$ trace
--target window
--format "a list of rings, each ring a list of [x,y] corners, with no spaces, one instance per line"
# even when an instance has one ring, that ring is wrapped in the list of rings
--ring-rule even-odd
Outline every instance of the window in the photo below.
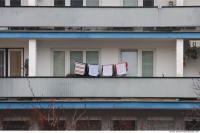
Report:
[[[200,121],[193,120],[191,121],[185,121],[185,130],[200,130]]]
[[[143,0],[143,6],[146,7],[153,7],[154,5],[154,0]]]
[[[153,77],[153,51],[143,51],[142,54],[142,76],[147,77]]]
[[[83,0],[71,0],[71,6],[74,7],[82,7],[83,5]]]
[[[65,51],[54,51],[53,54],[53,61],[54,59],[53,64],[54,76],[65,76]]]
[[[28,121],[4,121],[2,122],[3,130],[29,130],[30,125]]]
[[[65,5],[65,0],[54,0],[54,6],[59,7],[64,7]]]
[[[74,72],[75,62],[85,63],[92,64],[99,64],[99,52],[97,51],[70,51],[70,73],[73,74]]]
[[[174,126],[175,124],[173,120],[148,120],[147,123],[147,129],[150,130],[174,130]]]
[[[0,50],[0,77],[6,76],[5,75],[5,50]]]
[[[87,0],[86,3],[87,6],[99,6],[99,0]]]
[[[0,7],[5,6],[5,0],[0,0]]]
[[[10,6],[14,7],[21,6],[21,0],[10,0]]]
[[[98,51],[87,51],[86,54],[86,63],[91,64],[99,64],[99,56]]]
[[[81,51],[71,51],[70,54],[70,73],[73,74],[74,73],[75,63],[75,62],[79,62],[82,63],[83,61],[83,52]]]
[[[76,130],[94,130],[92,131],[97,130],[101,130],[101,121],[99,120],[78,120],[76,124]]]
[[[65,130],[65,121],[63,120],[59,120],[58,122],[50,121],[45,121],[43,127],[42,126],[41,130]]]
[[[113,130],[136,130],[136,122],[133,120],[114,120],[113,123]]]
[[[138,0],[124,0],[123,3],[124,6],[138,6]]]
[[[137,76],[138,74],[138,52],[135,50],[122,50],[121,53],[121,61],[123,62],[127,62],[128,64],[128,71],[127,76]]]
[[[18,76],[22,76],[23,64],[23,53],[22,55],[23,51],[20,49],[9,49],[8,55],[9,55],[8,59],[9,61],[9,65],[8,63],[9,70],[8,68],[9,72],[9,76],[14,76],[14,77]]]

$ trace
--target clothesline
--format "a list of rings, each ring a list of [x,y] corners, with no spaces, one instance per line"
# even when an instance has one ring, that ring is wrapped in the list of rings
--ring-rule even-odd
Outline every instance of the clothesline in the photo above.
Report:
[[[123,76],[127,74],[128,70],[128,63],[126,62],[124,62],[116,64],[103,65],[91,64],[76,62],[75,61],[75,65],[74,74],[84,76],[91,76],[96,77],[101,75],[102,76],[107,77],[111,77],[115,75],[118,76]],[[100,68],[102,70],[101,73],[99,72]]]

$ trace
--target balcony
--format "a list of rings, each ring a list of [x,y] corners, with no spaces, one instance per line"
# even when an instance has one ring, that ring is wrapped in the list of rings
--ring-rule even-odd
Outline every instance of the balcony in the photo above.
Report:
[[[138,8],[124,7],[125,8],[119,7],[102,7],[96,8],[92,7],[74,8],[66,7],[62,8],[46,7],[0,7],[0,16],[1,20],[0,22],[0,26],[5,27],[38,27],[42,26],[65,27],[69,26],[88,27],[185,27],[200,26],[200,7],[174,7],[152,8],[142,8],[136,7]]]
[[[41,78],[35,77],[37,78],[0,78],[0,97],[2,98],[11,97],[9,98],[16,97],[24,97],[28,98],[41,97],[52,97],[75,98],[89,98],[93,97],[106,98],[114,98],[112,97],[121,98],[119,97],[128,98],[132,97],[135,98],[144,98],[142,97],[151,98],[197,98],[198,90],[194,88],[199,83],[198,78],[63,78],[50,78],[52,77]]]

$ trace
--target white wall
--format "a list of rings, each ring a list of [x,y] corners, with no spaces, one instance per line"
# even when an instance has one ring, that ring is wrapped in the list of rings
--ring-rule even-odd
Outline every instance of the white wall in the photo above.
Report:
[[[184,0],[184,6],[200,6],[200,0]]]
[[[176,5],[176,0],[154,0],[154,5],[157,6],[168,6],[169,5],[169,1],[173,1],[174,5]]]
[[[37,40],[37,50],[38,55],[37,66],[38,70],[37,71],[37,76],[51,76],[52,65],[52,49],[62,49],[66,50],[77,49],[83,50],[91,49],[100,50],[100,63],[101,65],[118,63],[120,60],[120,49],[137,49],[139,53],[137,54],[141,56],[141,50],[154,50],[155,53],[154,58],[155,63],[154,64],[154,76],[176,76],[176,40],[149,40],[145,39],[141,40],[136,39],[130,40],[131,39],[121,40],[123,39],[114,40],[108,39],[104,40],[92,39],[90,40],[86,39],[76,40],[70,39],[68,40]],[[12,40],[0,39],[0,48],[24,48],[24,59],[28,58],[28,40],[10,39]],[[200,76],[200,57],[196,60],[188,60],[184,68],[184,76]],[[140,72],[139,77],[141,74],[141,69],[139,69]],[[137,57],[140,58],[142,57]]]
[[[122,6],[123,4],[123,0],[101,0],[100,3],[101,6]]]
[[[101,65],[118,63],[120,60],[120,50],[123,49],[136,49],[140,51],[143,50],[154,50],[155,52],[155,76],[175,76],[176,67],[175,40],[109,40],[111,39],[105,40],[90,40],[85,39],[81,40],[50,40],[52,41],[44,40],[38,40],[38,67],[37,65],[38,71],[38,76],[51,76],[52,67],[52,59],[50,58],[52,53],[51,54],[52,49],[62,49],[68,50],[73,49],[91,49],[100,50],[100,55],[101,59],[100,61]]]
[[[37,0],[37,4],[35,5],[40,6],[54,6],[54,0]]]

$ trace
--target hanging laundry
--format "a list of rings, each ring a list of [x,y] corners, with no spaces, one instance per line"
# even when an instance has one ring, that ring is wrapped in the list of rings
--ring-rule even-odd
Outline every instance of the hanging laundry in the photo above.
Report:
[[[116,64],[116,74],[119,76],[127,74],[127,71],[128,67],[127,69],[128,64],[126,63],[118,63],[120,64]]]
[[[103,65],[103,66],[102,70],[103,68],[102,72],[103,71],[102,75],[108,77],[113,76],[113,65]]]
[[[99,74],[99,66],[97,65],[89,65],[91,64],[88,65],[89,71],[89,76],[92,76],[97,77]]]
[[[75,62],[75,67],[74,74],[80,75],[84,75],[85,73],[86,64],[82,63]]]

